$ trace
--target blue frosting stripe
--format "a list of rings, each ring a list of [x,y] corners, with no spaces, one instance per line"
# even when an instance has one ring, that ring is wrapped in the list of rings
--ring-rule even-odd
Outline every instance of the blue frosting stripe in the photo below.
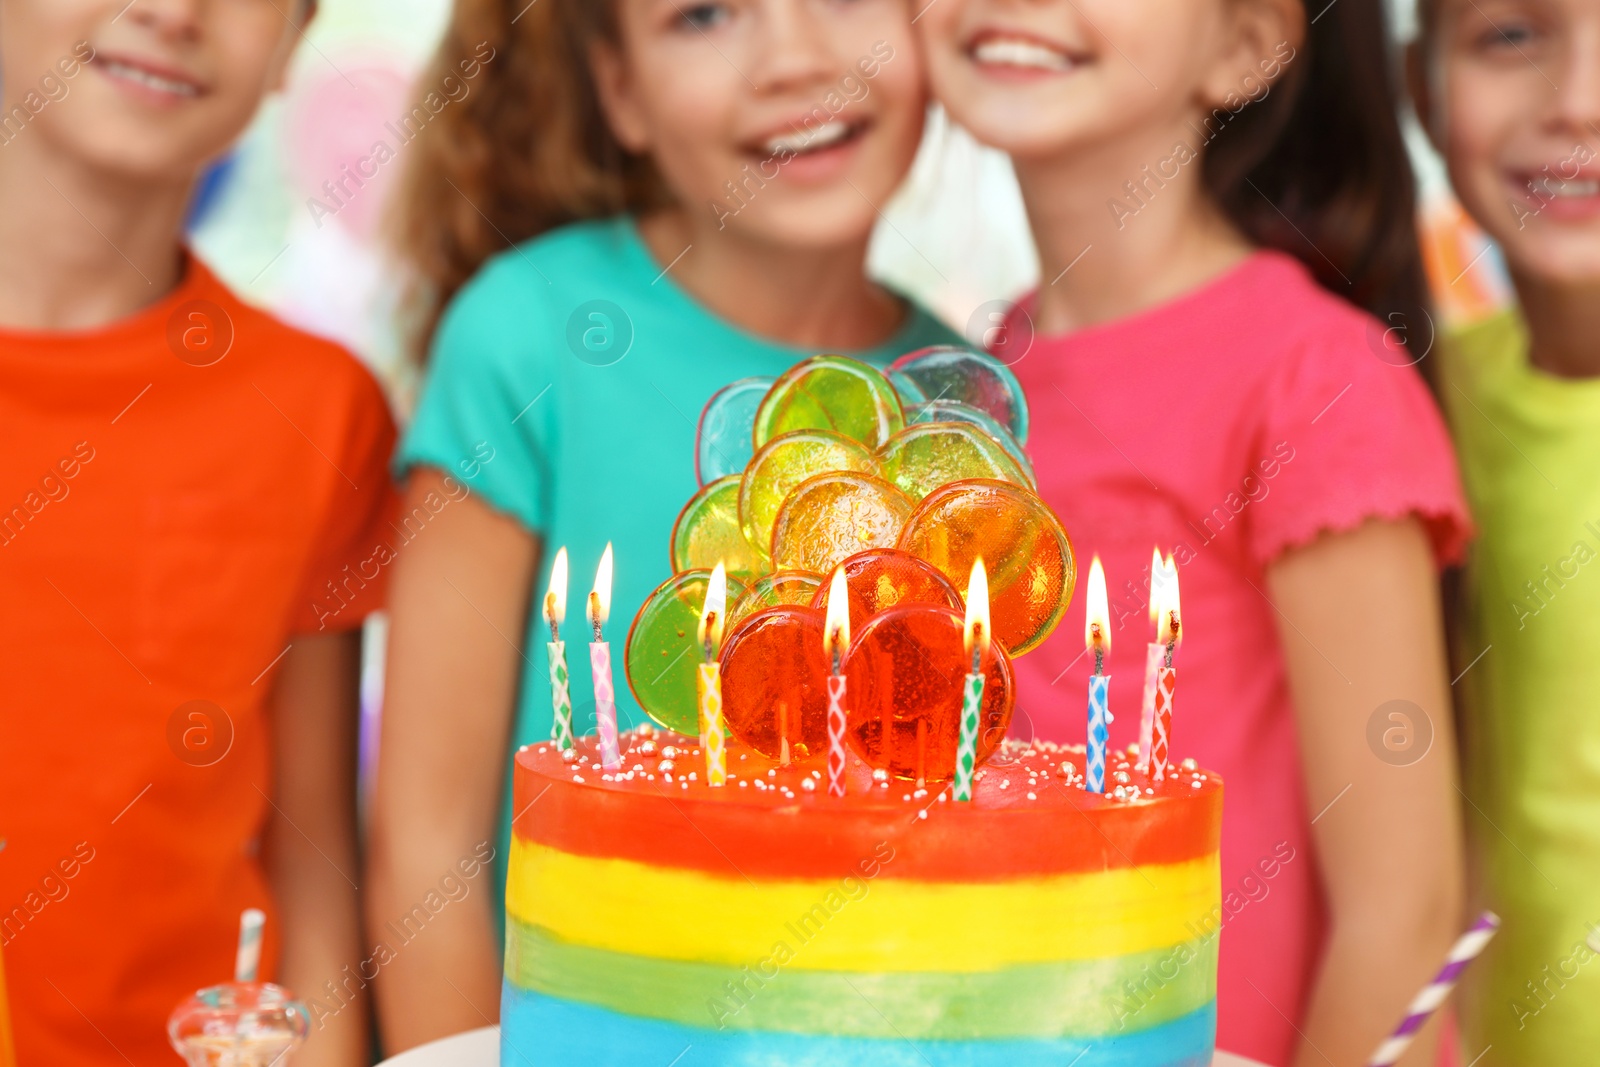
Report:
[[[1088,1041],[1072,1039],[957,1041],[854,1038],[711,1029],[636,1017],[524,990],[505,983],[502,1004],[502,1067],[667,1067],[961,1067],[1203,1067],[1210,1062],[1215,1038],[1215,1003],[1162,1025],[1125,1035]]]

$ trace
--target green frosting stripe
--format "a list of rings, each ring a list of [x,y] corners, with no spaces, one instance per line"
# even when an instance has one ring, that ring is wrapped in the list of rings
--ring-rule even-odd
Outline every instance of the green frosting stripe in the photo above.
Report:
[[[1004,1038],[1062,1038],[1114,1036],[1168,1023],[1214,1001],[1217,945],[1215,937],[1116,958],[1019,966],[993,972],[884,974],[817,971],[785,966],[797,951],[779,941],[772,954],[743,968],[629,955],[562,942],[543,929],[512,918],[507,924],[506,979],[520,988],[633,1015],[701,1027],[860,1037],[960,1040]]]

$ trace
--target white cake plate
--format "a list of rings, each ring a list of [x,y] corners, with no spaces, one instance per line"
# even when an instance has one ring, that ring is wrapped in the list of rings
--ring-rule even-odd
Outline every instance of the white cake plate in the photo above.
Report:
[[[499,1027],[485,1027],[417,1047],[383,1062],[379,1067],[497,1067],[499,1051]],[[1262,1067],[1252,1061],[1219,1050],[1213,1061],[1213,1067]]]

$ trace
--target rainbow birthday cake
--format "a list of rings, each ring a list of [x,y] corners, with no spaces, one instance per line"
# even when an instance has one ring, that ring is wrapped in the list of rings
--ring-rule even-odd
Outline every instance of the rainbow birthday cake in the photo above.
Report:
[[[986,1067],[1207,1065],[1214,1045],[1222,781],[1168,751],[1178,625],[1175,593],[1165,668],[1150,675],[1160,711],[1141,725],[1143,751],[1107,749],[1104,686],[1091,681],[1084,744],[1006,739],[1015,699],[1010,660],[1036,647],[1059,623],[1077,578],[1070,540],[1035,492],[1024,452],[1026,408],[1008,370],[979,353],[938,350],[910,355],[884,373],[837,357],[817,357],[775,380],[738,383],[714,397],[701,421],[698,492],[671,535],[675,574],[637,610],[625,650],[629,686],[655,724],[618,732],[601,624],[609,597],[609,552],[589,600],[596,634],[596,735],[574,736],[560,622],[564,619],[566,560],[560,555],[544,605],[550,628],[554,738],[517,753],[508,877],[501,1058],[504,1064]],[[1090,649],[1109,636],[1091,620]]]

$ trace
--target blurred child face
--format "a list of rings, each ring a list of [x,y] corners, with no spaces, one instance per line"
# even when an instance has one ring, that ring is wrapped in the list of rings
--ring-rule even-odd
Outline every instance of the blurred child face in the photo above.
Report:
[[[0,0],[0,62],[6,111],[43,99],[49,101],[32,115],[21,138],[37,138],[45,145],[92,168],[135,180],[189,180],[204,163],[227,148],[252,118],[263,96],[281,85],[285,68],[310,4],[304,0],[33,0]],[[64,73],[87,56],[93,56],[68,78]]]
[[[1600,0],[1440,0],[1424,62],[1429,84],[1423,93],[1429,128],[1448,165],[1455,191],[1469,212],[1499,242],[1514,268],[1560,281],[1600,280]]]
[[[957,121],[980,139],[1022,160],[1054,156],[1146,132],[1164,137],[1232,98],[1239,101],[1259,99],[1295,52],[1290,39],[1268,43],[1240,33],[1239,0],[936,0],[918,20],[934,94]]]
[[[921,138],[926,105],[921,61],[913,37],[906,0],[619,0],[620,48],[597,49],[595,71],[616,135],[630,150],[650,155],[683,208],[706,223],[777,244],[819,247],[863,239],[909,168]]]

